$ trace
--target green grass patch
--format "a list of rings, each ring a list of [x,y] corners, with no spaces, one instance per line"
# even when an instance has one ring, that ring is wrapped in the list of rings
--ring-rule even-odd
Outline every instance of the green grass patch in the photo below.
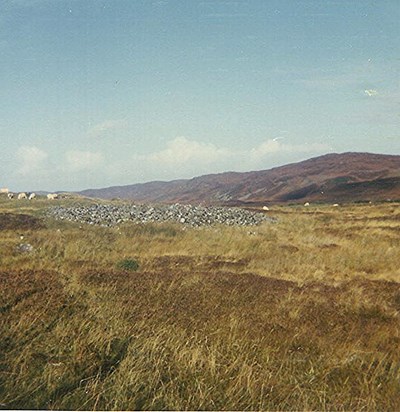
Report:
[[[135,271],[139,269],[139,263],[134,259],[124,259],[117,262],[116,267],[121,270],[131,271]]]

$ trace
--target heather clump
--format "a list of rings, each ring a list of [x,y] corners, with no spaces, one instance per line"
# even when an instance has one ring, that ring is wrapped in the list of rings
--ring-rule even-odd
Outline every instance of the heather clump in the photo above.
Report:
[[[41,221],[33,226],[31,218],[11,216],[0,232],[0,405],[5,409],[130,410],[400,410],[400,374],[399,335],[400,275],[397,256],[400,252],[400,212],[397,204],[364,205],[271,207],[267,214],[277,220],[273,225],[267,221],[256,226],[213,225],[196,228],[176,222],[123,223],[111,226],[91,225],[45,217],[45,208],[38,203],[32,211],[27,210],[23,213]],[[17,248],[22,242],[32,246],[33,253],[20,253]],[[60,207],[70,206],[69,201],[60,200]],[[18,215],[20,211],[6,210],[10,215]]]

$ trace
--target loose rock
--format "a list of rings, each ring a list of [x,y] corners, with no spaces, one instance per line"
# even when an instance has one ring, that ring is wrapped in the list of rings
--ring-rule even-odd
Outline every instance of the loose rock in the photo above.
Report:
[[[32,245],[28,243],[20,243],[16,248],[18,252],[23,253],[32,253],[34,249]]]
[[[176,204],[172,205],[119,205],[96,204],[88,206],[64,207],[59,206],[51,208],[48,213],[52,218],[83,223],[94,225],[109,226],[114,226],[126,222],[144,223],[155,222],[177,222],[185,225],[194,227],[207,226],[217,224],[223,224],[231,226],[253,226],[261,224],[263,222],[275,222],[276,219],[268,217],[261,213],[256,213],[239,208],[217,207],[208,207]]]

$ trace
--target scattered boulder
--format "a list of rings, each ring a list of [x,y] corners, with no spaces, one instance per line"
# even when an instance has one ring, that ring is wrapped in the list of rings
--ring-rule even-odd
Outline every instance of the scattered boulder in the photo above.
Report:
[[[34,250],[33,246],[31,244],[27,243],[20,243],[16,248],[19,253],[32,253]]]

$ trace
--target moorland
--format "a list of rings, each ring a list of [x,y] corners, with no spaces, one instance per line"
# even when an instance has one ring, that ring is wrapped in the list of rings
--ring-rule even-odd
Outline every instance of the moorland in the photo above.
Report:
[[[267,213],[277,220],[254,227],[231,227],[220,225],[192,228],[176,223],[123,224],[107,227],[55,220],[47,216],[46,210],[56,203],[42,199],[31,201],[11,201],[1,198],[0,203],[0,407],[4,409],[157,410],[400,410],[400,204],[393,202],[333,205],[325,204],[273,206]],[[57,200],[64,206],[97,202],[87,198]]]
[[[306,160],[269,169],[246,172],[227,172],[169,181],[157,181],[121,186],[84,190],[78,193],[88,197],[108,199],[118,198],[134,200],[138,202],[157,203],[206,204],[249,207],[275,204],[315,202],[322,203],[349,203],[357,201],[378,201],[390,199],[400,199],[400,156],[369,153],[348,152],[346,153],[331,153]]]

